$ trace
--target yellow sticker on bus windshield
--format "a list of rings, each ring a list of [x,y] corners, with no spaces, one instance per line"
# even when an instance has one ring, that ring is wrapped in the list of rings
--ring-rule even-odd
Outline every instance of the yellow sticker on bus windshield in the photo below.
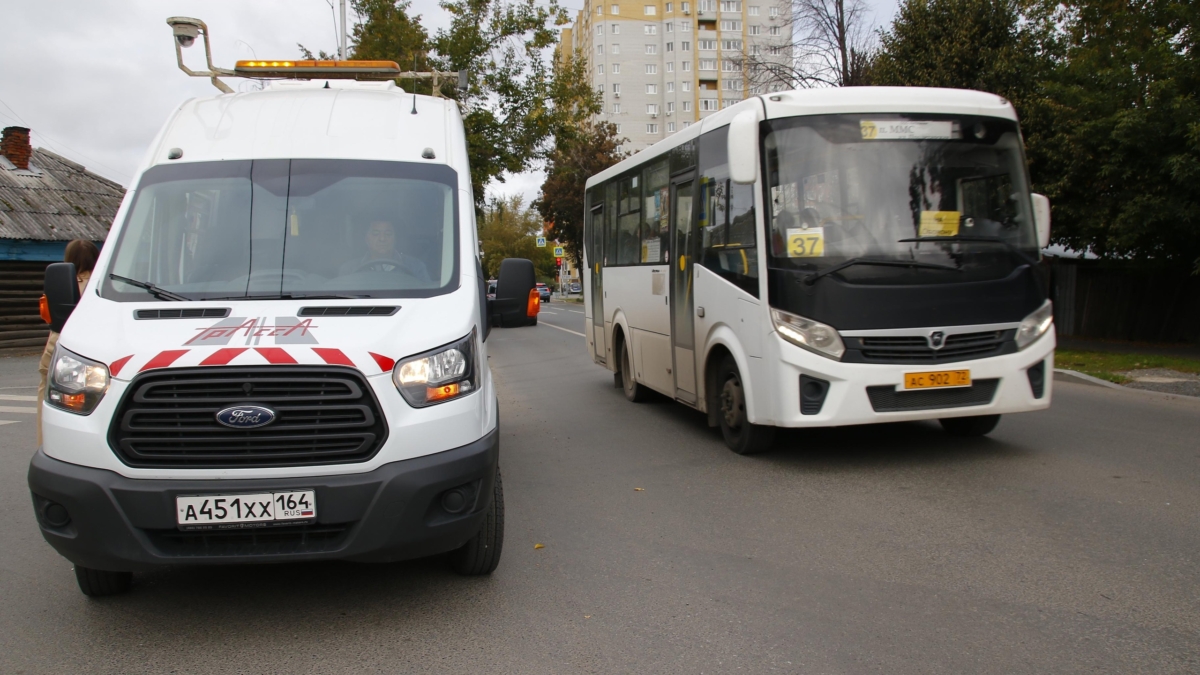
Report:
[[[949,236],[955,236],[959,235],[960,211],[921,211],[918,233],[920,237]]]
[[[823,227],[811,227],[806,229],[798,228],[788,228],[787,233],[787,254],[789,258],[812,257],[824,257],[824,246]]]

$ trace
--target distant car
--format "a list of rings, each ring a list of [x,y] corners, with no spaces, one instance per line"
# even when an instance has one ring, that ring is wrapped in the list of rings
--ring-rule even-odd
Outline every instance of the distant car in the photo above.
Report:
[[[573,294],[581,293],[582,289],[581,284],[577,282],[572,282],[569,287],[569,292]]]
[[[549,303],[551,299],[551,289],[544,283],[538,282],[536,285],[541,302]]]
[[[491,280],[488,282],[487,293],[487,298],[490,300],[494,300],[496,296],[497,282],[496,280]]]

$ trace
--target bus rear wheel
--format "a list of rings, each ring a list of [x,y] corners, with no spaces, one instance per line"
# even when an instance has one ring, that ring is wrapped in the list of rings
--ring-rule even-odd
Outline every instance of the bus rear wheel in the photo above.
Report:
[[[769,449],[774,441],[775,427],[753,424],[748,421],[745,403],[745,389],[736,364],[731,357],[726,357],[719,366],[715,380],[716,386],[714,403],[717,407],[717,416],[724,440],[731,450],[740,455],[755,454]]]
[[[949,418],[938,419],[945,432],[953,436],[964,437],[976,437],[986,435],[995,429],[1001,416],[997,414],[991,415]]]
[[[634,377],[634,368],[628,340],[622,340],[620,348],[620,370],[619,374],[621,387],[626,398],[632,402],[641,402],[646,400],[649,394],[647,388],[637,383]]]

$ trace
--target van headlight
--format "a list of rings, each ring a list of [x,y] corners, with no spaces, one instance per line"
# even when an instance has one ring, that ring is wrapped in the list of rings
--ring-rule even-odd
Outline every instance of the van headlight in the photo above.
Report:
[[[1051,300],[1047,300],[1036,310],[1023,319],[1018,327],[1015,339],[1019,350],[1026,348],[1047,332],[1053,322],[1053,308]]]
[[[476,333],[473,329],[471,334],[460,340],[428,352],[403,359],[393,368],[392,379],[399,392],[412,407],[424,407],[464,396],[478,389],[478,367],[475,347]]]
[[[77,414],[88,415],[94,410],[106,392],[110,381],[109,371],[106,365],[75,354],[61,347],[57,347],[53,356],[49,373],[45,401],[51,406]]]
[[[805,349],[838,361],[846,350],[837,331],[831,326],[773,308],[771,314],[775,329],[784,339]]]

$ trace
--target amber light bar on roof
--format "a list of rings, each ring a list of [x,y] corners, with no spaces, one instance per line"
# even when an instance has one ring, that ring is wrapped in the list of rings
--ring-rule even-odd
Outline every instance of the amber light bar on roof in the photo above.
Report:
[[[390,79],[398,77],[401,72],[398,64],[392,61],[376,60],[238,60],[235,66],[235,73],[240,76],[253,77],[340,79]]]

